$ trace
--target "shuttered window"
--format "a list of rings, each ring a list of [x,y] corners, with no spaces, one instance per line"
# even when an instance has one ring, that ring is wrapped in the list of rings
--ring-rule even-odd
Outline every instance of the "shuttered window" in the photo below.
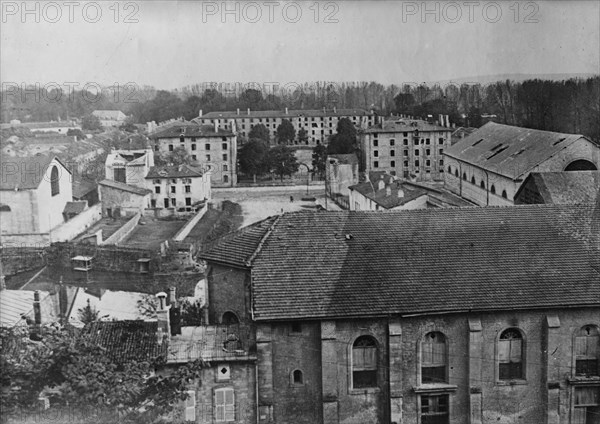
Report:
[[[353,388],[360,388],[377,387],[377,361],[378,351],[376,342],[371,336],[361,336],[354,342],[352,350],[352,364]]]
[[[499,376],[500,380],[505,380],[520,379],[524,378],[523,367],[523,351],[522,353],[523,341],[522,336],[519,330],[515,329],[508,329],[501,334],[498,346]]]
[[[423,384],[440,383],[447,383],[447,371],[446,338],[442,333],[436,332],[431,332],[426,335],[421,344],[421,380]]]
[[[599,376],[599,351],[600,335],[597,327],[589,325],[584,327],[579,330],[575,338],[576,375],[581,376]]]
[[[192,422],[196,421],[196,406],[195,391],[191,390],[187,392],[187,397],[184,403],[184,417],[186,422],[192,421]]]
[[[231,388],[221,388],[215,390],[215,422],[231,422],[235,420],[235,403],[234,390]]]

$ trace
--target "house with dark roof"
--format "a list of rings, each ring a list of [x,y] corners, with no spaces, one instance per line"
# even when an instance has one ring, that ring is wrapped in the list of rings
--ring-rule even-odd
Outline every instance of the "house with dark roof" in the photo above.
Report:
[[[569,172],[534,172],[530,173],[515,195],[515,204],[557,204],[580,203],[593,203],[600,195],[600,171],[573,171]]]
[[[152,191],[150,208],[158,209],[170,209],[190,211],[200,203],[211,199],[211,176],[210,172],[205,172],[200,166],[185,165],[167,166],[154,166],[150,168],[145,178],[147,187]]]
[[[313,146],[323,143],[328,143],[329,137],[335,133],[339,119],[348,118],[356,128],[366,128],[377,123],[379,118],[374,112],[361,109],[343,109],[334,107],[330,109],[301,109],[293,110],[289,109],[261,111],[248,109],[244,111],[217,111],[203,114],[201,109],[198,116],[193,121],[203,125],[230,125],[234,123],[237,131],[243,137],[247,137],[250,131],[255,125],[262,124],[268,129],[272,140],[275,140],[277,127],[281,124],[284,119],[288,120],[296,130],[296,135],[302,129],[306,130],[308,137],[304,145]],[[299,145],[300,141],[296,139],[293,144]]]
[[[363,153],[362,159],[365,172],[382,171],[405,178],[414,178],[418,181],[442,180],[444,176],[443,155],[444,149],[450,146],[452,128],[433,122],[402,117],[393,117],[393,119],[386,119],[381,122],[366,129],[359,134],[361,148]]]
[[[198,255],[208,263],[209,314],[214,320],[234,310],[241,321],[256,324],[257,362],[258,422],[331,423],[463,423],[468,416],[474,422],[507,422],[517,417],[524,422],[584,422],[598,412],[600,375],[600,203],[571,205],[536,205],[412,210],[386,213],[362,212],[298,212],[267,219],[222,238]]]
[[[565,171],[598,170],[600,166],[600,146],[584,136],[576,134],[566,134],[505,125],[489,122],[471,134],[445,150],[444,155],[445,167],[444,182],[447,189],[479,205],[511,205],[520,186],[531,172],[558,172]]]
[[[203,173],[211,173],[211,184],[215,187],[234,187],[237,183],[237,138],[235,121],[231,120],[227,123],[216,122],[210,126],[186,121],[177,121],[158,129],[149,136],[154,142],[154,151],[166,157],[177,149],[183,148],[191,160],[192,165],[203,168]]]
[[[428,207],[428,190],[416,184],[411,184],[407,181],[403,181],[388,174],[380,174],[380,179],[372,181],[369,180],[349,187],[349,209],[352,211],[387,211],[405,209],[419,209]]]

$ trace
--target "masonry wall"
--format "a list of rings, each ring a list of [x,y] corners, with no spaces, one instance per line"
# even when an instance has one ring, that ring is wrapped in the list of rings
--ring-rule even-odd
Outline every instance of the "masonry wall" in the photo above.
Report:
[[[144,195],[143,196],[126,191],[100,185],[100,197],[102,204],[103,215],[106,216],[110,215],[114,216],[119,214],[124,215],[134,215],[138,213],[142,213],[144,209],[150,206],[150,194]]]
[[[594,163],[597,169],[600,169],[600,147],[583,138],[581,138],[564,149],[560,151],[560,153],[550,158],[531,170],[531,172],[556,172],[563,171],[572,162],[582,159]]]
[[[250,312],[250,273],[246,270],[214,264],[211,263],[207,271],[208,288],[209,318],[209,324],[218,324],[222,322],[222,317],[225,312],[234,312],[241,323],[249,323],[251,319]]]
[[[45,172],[45,174],[36,191],[37,195],[40,231],[42,233],[47,232],[64,222],[63,211],[67,202],[72,201],[72,175],[55,159],[50,164]],[[51,191],[51,171],[55,165],[58,169],[59,183],[59,194],[52,196]]]
[[[32,190],[17,191],[11,190],[2,190],[0,193],[0,203],[4,204],[10,207],[10,211],[0,211],[0,218],[2,222],[1,229],[2,235],[29,234],[36,234],[40,232],[39,213],[39,208],[36,191]]]

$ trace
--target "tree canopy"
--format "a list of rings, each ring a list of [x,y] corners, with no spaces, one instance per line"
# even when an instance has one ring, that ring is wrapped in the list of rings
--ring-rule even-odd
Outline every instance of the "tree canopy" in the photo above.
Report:
[[[320,176],[324,175],[326,167],[327,153],[327,148],[322,144],[318,144],[313,149],[312,156],[312,160],[313,172]]]
[[[276,133],[277,142],[280,144],[292,144],[295,138],[296,131],[292,123],[287,119],[283,119],[281,123],[277,128]]]
[[[299,170],[299,164],[292,148],[284,145],[278,145],[270,149],[269,154],[269,163],[271,171],[280,176],[282,182],[285,175],[290,176]]]
[[[103,129],[100,120],[97,116],[90,114],[83,117],[81,122],[81,126],[83,130],[94,131]]]
[[[356,150],[357,138],[357,133],[354,124],[347,118],[341,118],[338,122],[335,134],[331,136],[327,151],[330,154],[345,154],[352,153]]]
[[[251,140],[255,139],[260,140],[269,145],[270,143],[270,133],[268,128],[263,124],[258,124],[253,126],[250,130],[248,134],[248,139]]]
[[[248,143],[244,144],[240,149],[238,153],[239,170],[245,174],[254,176],[253,177],[256,183],[256,177],[264,174],[269,171],[268,159],[269,149],[263,140],[259,139],[251,139]]]

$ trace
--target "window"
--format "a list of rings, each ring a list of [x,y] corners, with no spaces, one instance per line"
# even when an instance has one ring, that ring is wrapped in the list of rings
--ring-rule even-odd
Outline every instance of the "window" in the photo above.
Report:
[[[447,383],[447,369],[446,338],[441,332],[431,332],[426,334],[421,344],[421,381],[424,384],[439,383]]]
[[[507,194],[506,190],[503,190],[501,196],[506,199],[507,199]]]
[[[429,167],[431,166],[431,162],[428,158],[428,160],[426,160],[426,166]]]
[[[426,155],[429,156],[431,155],[431,150],[430,149],[426,149]]]
[[[170,192],[172,193],[176,193],[176,186],[170,186]]]
[[[521,332],[517,329],[512,328],[506,330],[501,333],[498,343],[499,380],[524,379],[523,366],[523,340]]]
[[[421,424],[445,424],[449,423],[449,395],[446,394],[442,395],[421,395]]]
[[[600,387],[596,386],[589,387],[576,387],[574,394],[574,414],[571,423],[574,424],[593,424],[598,423],[598,418],[600,415]]]
[[[430,145],[430,138],[426,138],[426,145]]]
[[[176,199],[174,198],[169,199],[171,200],[171,206],[174,207],[176,206]]]
[[[184,143],[185,139],[184,136],[180,136],[180,142],[183,143]]]
[[[215,422],[231,422],[235,421],[235,403],[234,390],[231,388],[220,388],[215,390]]]
[[[419,156],[420,152],[419,153],[419,149],[415,149],[415,156]]]
[[[191,150],[194,151],[196,150],[197,146],[194,142],[192,145],[191,143]]]
[[[404,139],[403,141],[403,145],[407,146],[408,144],[408,139]]]
[[[415,163],[415,167],[419,167],[420,165],[419,160],[415,160],[414,165]]]
[[[169,208],[169,200],[168,198],[164,198],[163,200],[164,206],[165,208]]]
[[[227,164],[223,164],[222,166],[222,170],[224,171],[228,171],[228,166]]]
[[[404,156],[408,156],[409,155],[409,151],[408,150],[404,150]]]
[[[229,179],[228,175],[223,175],[223,182],[226,183],[230,180]]]
[[[480,185],[481,188],[484,189],[485,189],[485,184],[484,180],[481,180]]]
[[[466,181],[467,181],[467,177],[466,173],[463,173],[463,180]]]
[[[222,141],[227,141],[227,137],[222,137]]]
[[[496,193],[495,185],[492,185],[490,189],[490,191],[493,195],[494,194]]]
[[[443,154],[443,150],[441,147],[439,150],[439,154],[442,155]]]
[[[173,145],[171,144],[168,145],[168,150],[171,151],[175,150],[174,149]]]
[[[295,385],[303,385],[303,372],[300,370],[294,370],[292,374],[292,383]]]
[[[448,166],[447,171],[449,173],[451,173],[451,166]]]
[[[196,394],[194,390],[190,390],[186,392],[187,396],[186,400],[184,402],[184,417],[186,422],[192,421],[196,421]]]
[[[444,139],[443,138],[439,138],[439,144],[442,145],[444,144]]]
[[[231,376],[230,372],[230,368],[229,364],[221,364],[217,367],[216,380],[217,381],[226,381],[230,380],[230,376]]]
[[[196,161],[197,159],[197,155],[192,155],[191,158],[192,156],[192,160]]]
[[[404,167],[408,167],[409,166],[409,162],[408,161],[404,161]]]
[[[379,167],[379,163],[378,161],[374,161],[374,165],[373,163],[374,168],[378,168]]]
[[[230,311],[226,311],[222,316],[222,321],[221,319],[222,324],[231,325],[239,324],[239,319],[237,315],[234,312]]]
[[[114,181],[125,183],[126,183],[126,172],[125,168],[115,168],[113,169]]]
[[[223,154],[222,156],[222,160],[227,161],[228,159],[228,154]]]
[[[390,152],[390,156],[393,157],[395,156],[395,150],[391,150]]]
[[[193,200],[189,197],[186,197],[185,200],[185,205],[187,206],[191,206],[192,202],[191,200]]]
[[[210,150],[210,145],[211,144],[207,143],[205,145],[205,150]]]
[[[392,160],[390,163],[391,168],[392,167],[395,167],[396,166],[395,161]]]
[[[378,147],[378,140],[374,139],[373,141],[373,145],[374,147]]]
[[[376,150],[373,152],[374,156],[374,157],[378,157],[378,151]]]
[[[155,186],[155,192],[156,194],[160,194],[161,192],[161,187],[159,186]]]
[[[600,337],[597,326],[588,325],[580,329],[577,333],[575,339],[575,374],[578,376],[600,376],[599,361],[600,363],[600,347],[599,349]]]
[[[212,155],[208,154],[206,156],[206,161],[211,161],[211,156]]]
[[[191,191],[191,187],[190,185],[186,185],[185,188],[185,193],[190,193]]]
[[[439,161],[439,165],[441,169],[440,168],[440,172],[443,172],[443,167],[444,163],[443,159],[440,159]]]
[[[473,175],[471,179],[471,184],[475,185],[476,183],[475,177]]]
[[[51,185],[51,196],[55,196],[59,194],[60,193],[59,176],[59,172],[57,166],[53,166],[52,170],[51,171],[50,181]]]
[[[390,139],[390,146],[394,146],[395,144],[395,140],[394,139]]]
[[[455,171],[455,177],[459,178],[457,177],[459,177],[459,173],[457,168]]]
[[[377,361],[378,351],[376,342],[371,336],[361,336],[355,340],[352,349],[352,387],[356,389],[363,388],[377,387]]]
[[[191,137],[191,141],[194,142],[196,142],[197,138],[196,140],[196,137]]]
[[[228,146],[228,144],[226,143],[222,143],[222,148],[223,150],[227,150]]]

